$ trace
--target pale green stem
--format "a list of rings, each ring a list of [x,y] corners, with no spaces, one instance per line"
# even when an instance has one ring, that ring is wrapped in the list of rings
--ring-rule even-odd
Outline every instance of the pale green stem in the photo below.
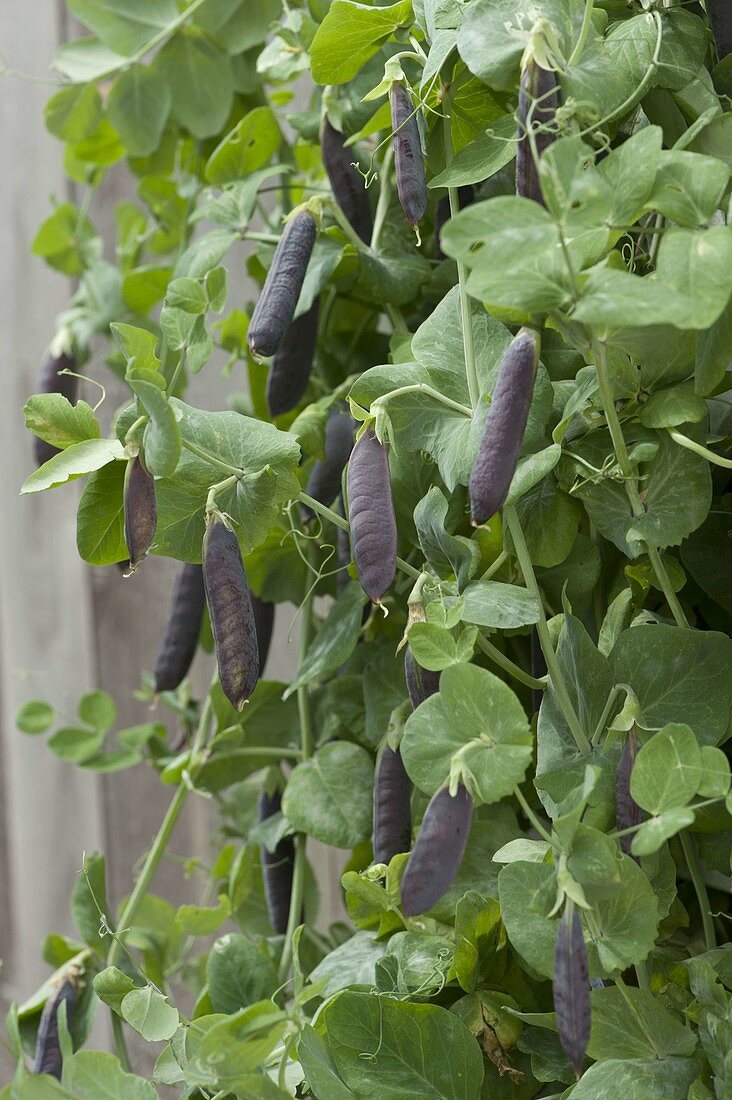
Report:
[[[480,389],[476,364],[470,300],[467,290],[467,270],[463,262],[457,261],[461,323],[469,398],[473,410],[477,407],[480,397]],[[446,163],[448,167],[452,160],[452,141],[450,117],[443,114],[444,146]],[[459,197],[457,188],[448,187],[448,196],[451,218],[460,212]]]
[[[190,779],[194,779],[203,761],[198,759],[207,737],[212,711],[211,695],[209,691],[202,709],[197,729],[191,749],[191,766],[185,779],[179,784],[148,854],[140,874],[119,918],[118,931],[112,942],[107,961],[108,966],[117,964],[123,949],[120,941],[126,930],[132,925],[177,824],[188,795]]]
[[[570,56],[567,63],[568,67],[572,66],[578,59],[581,55],[586,44],[592,25],[592,15],[594,4],[594,0],[586,0],[582,23],[579,36]]]
[[[350,528],[348,521],[334,511],[302,491],[298,496],[298,501],[308,506],[315,512],[342,530],[349,532]],[[398,556],[396,562],[399,569],[407,575],[416,580],[421,576],[421,572]]]
[[[550,833],[544,828],[518,786],[515,786],[513,793],[521,806],[524,813],[527,818],[541,837],[553,847],[554,842]]]
[[[614,395],[608,371],[605,344],[592,334],[592,346],[599,389],[604,412],[619,467],[625,481],[626,490],[634,516],[642,516],[645,512],[638,490],[636,477],[632,465],[615,404]],[[658,583],[678,626],[683,629],[689,629],[689,624],[671,584],[670,579],[656,547],[645,542],[646,549]]]
[[[507,551],[502,551],[495,560],[481,576],[478,580],[483,581],[488,581],[499,571],[509,558]]]
[[[551,641],[540,591],[517,512],[514,506],[506,505],[503,511],[509,528],[526,586],[537,599],[540,616],[536,629],[548,671],[550,682],[554,689],[558,702],[579,750],[583,755],[589,753],[591,749],[590,743],[582,727],[572,702]]]
[[[726,469],[732,469],[732,459],[726,459],[693,440],[681,433],[669,428],[669,434],[675,442],[702,457],[711,463]]]
[[[480,632],[476,639],[476,643],[483,653],[497,665],[516,680],[533,690],[545,690],[547,685],[545,680],[536,679],[516,664],[483,636]]]
[[[391,197],[391,192],[388,179],[393,157],[393,145],[390,141],[386,148],[379,173],[380,185],[370,245],[372,251],[377,252],[381,234],[389,208]]]
[[[243,469],[234,466],[209,454],[195,444],[184,438],[181,439],[182,446],[197,457],[209,464],[219,468],[225,472],[240,477],[243,475]]]
[[[217,511],[216,500],[216,496],[227,489],[233,487],[238,481],[241,475],[241,471],[238,475],[234,475],[210,487],[207,497],[205,509],[207,514]]]
[[[122,1020],[114,1010],[110,1009],[113,1036],[116,1051],[123,1070],[126,1072],[132,1072],[132,1068],[125,1038]]]
[[[694,840],[687,831],[682,831],[679,835],[680,842],[691,878],[697,897],[700,909],[706,949],[713,950],[717,945],[710,903]]]
[[[278,244],[281,237],[275,234],[246,230],[242,235],[244,239],[257,242]]]
[[[421,392],[439,402],[444,406],[460,413],[468,419],[472,418],[472,410],[468,407],[447,397],[426,383],[416,383],[400,387],[376,399],[371,406],[372,412],[375,405],[385,406],[393,398],[414,392]]]

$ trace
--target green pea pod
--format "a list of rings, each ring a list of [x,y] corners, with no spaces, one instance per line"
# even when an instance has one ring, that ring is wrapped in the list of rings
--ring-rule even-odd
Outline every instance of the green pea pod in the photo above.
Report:
[[[505,502],[516,467],[523,439],[532,398],[534,382],[539,360],[540,336],[535,329],[522,328],[505,353],[500,365],[488,415],[469,482],[472,521],[476,525],[486,522]]]
[[[242,709],[256,687],[259,674],[259,655],[255,618],[238,540],[234,532],[217,516],[209,520],[204,538],[203,553],[203,572],[206,595],[214,638],[221,685],[225,695],[237,711]]]
[[[550,128],[558,105],[558,90],[555,74],[530,60],[521,73],[519,93],[518,118],[518,140],[516,162],[516,194],[543,204],[543,199],[540,185],[537,160],[556,137]],[[536,158],[529,133],[529,128],[532,132]]]

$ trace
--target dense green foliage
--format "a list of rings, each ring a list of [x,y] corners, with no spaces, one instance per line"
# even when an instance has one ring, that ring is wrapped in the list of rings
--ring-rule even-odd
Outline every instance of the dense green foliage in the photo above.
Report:
[[[101,691],[83,697],[74,727],[41,700],[24,706],[17,725],[81,769],[154,768],[174,796],[127,899],[106,897],[103,854],[90,855],[70,898],[79,940],[52,934],[42,949],[55,977],[7,1018],[18,1074],[0,1095],[14,1100],[171,1095],[192,1098],[558,1099],[723,1100],[732,1090],[732,952],[730,946],[732,623],[729,360],[732,351],[731,62],[725,56],[723,3],[714,6],[716,41],[703,3],[644,0],[413,0],[371,5],[343,0],[133,0],[68,0],[91,35],[63,45],[54,63],[65,82],[45,110],[81,202],[57,204],[32,243],[35,254],[79,284],[51,345],[81,366],[100,342],[130,397],[106,439],[91,405],[50,391],[28,399],[26,426],[57,452],[25,481],[25,494],[86,478],[78,509],[78,553],[94,567],[125,562],[125,469],[148,473],[137,548],[198,565],[207,528],[229,547],[231,573],[206,570],[222,673],[202,700],[184,683],[160,695],[154,722],[117,730],[115,702]],[[155,871],[187,799],[211,797],[221,811],[220,845],[199,873],[201,904],[176,908],[153,892]],[[300,622],[301,661],[290,685],[252,677],[264,656],[232,531],[254,596]],[[322,928],[306,838],[351,851],[342,881],[350,923]],[[42,1009],[63,980],[77,990],[54,1018],[63,1065],[61,1082],[29,1073]],[[115,242],[103,242],[94,226],[96,193],[109,167],[125,159],[138,196],[117,206]],[[248,343],[253,307],[227,285],[243,264],[261,287],[285,226],[309,228],[295,251],[283,245]],[[232,376],[229,411],[203,411],[185,401],[190,374],[223,370]],[[184,675],[201,609],[200,577],[193,573],[187,625],[168,676]],[[132,1030],[157,1047],[154,1081],[130,1074],[125,1043]],[[101,1008],[113,1016],[117,1055],[81,1049]],[[522,328],[531,347],[518,400],[506,351]],[[373,807],[380,851],[393,852],[412,825],[413,850],[372,863]],[[276,386],[248,347],[263,348],[276,355]],[[141,699],[154,699],[153,677],[143,669]],[[310,326],[287,340],[292,313]],[[501,509],[485,519],[476,495]],[[351,475],[342,467],[360,431]],[[514,164],[521,122],[519,191]]]

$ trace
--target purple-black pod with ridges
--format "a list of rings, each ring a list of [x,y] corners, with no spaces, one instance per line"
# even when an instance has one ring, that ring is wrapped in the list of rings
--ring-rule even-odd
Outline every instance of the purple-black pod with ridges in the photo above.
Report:
[[[636,733],[632,729],[625,740],[616,772],[615,795],[616,827],[619,831],[639,826],[644,820],[643,811],[633,798],[630,792],[631,776],[638,750]],[[631,848],[633,833],[619,837],[621,847],[625,854],[632,855]]]
[[[274,932],[279,935],[284,935],[287,931],[293,880],[295,850],[293,836],[286,836],[281,839],[272,853],[264,847],[260,849],[266,902],[270,923]],[[278,789],[274,794],[270,795],[265,791],[261,793],[258,805],[258,821],[263,822],[281,810],[281,793]]]
[[[316,224],[311,214],[303,209],[288,221],[278,244],[259,299],[252,315],[247,336],[249,347],[253,355],[260,357],[270,356],[275,354],[292,322],[316,238]]]
[[[412,785],[405,768],[399,751],[393,751],[388,745],[384,745],[376,765],[374,788],[373,829],[373,854],[375,863],[388,864],[396,854],[409,851],[411,846],[411,795]]]
[[[269,653],[273,631],[275,608],[274,603],[262,600],[253,593],[250,588],[250,598],[254,615],[259,660],[258,677],[262,677]]]
[[[348,221],[358,235],[367,245],[370,241],[373,228],[373,222],[368,194],[365,187],[365,181],[354,166],[355,155],[353,150],[345,144],[345,135],[335,128],[326,117],[321,128],[321,154],[335,200]]]
[[[398,198],[408,222],[414,229],[422,219],[427,209],[428,197],[424,160],[417,117],[404,84],[397,80],[391,85],[390,95],[395,169]]]
[[[67,1026],[71,1027],[72,1017],[76,1003],[76,987],[68,978],[55,989],[46,1002],[41,1017],[37,1034],[33,1070],[33,1074],[45,1074],[61,1080],[63,1061],[58,1032],[58,1014],[62,1004],[66,1004],[66,1018]]]
[[[711,27],[718,58],[720,62],[732,52],[732,3],[728,0],[706,0],[706,6],[707,14]]]
[[[207,526],[203,547],[203,571],[206,595],[216,650],[220,682],[225,695],[237,710],[241,710],[255,689],[259,674],[259,657],[255,618],[238,540],[234,532],[219,519],[215,517]]]
[[[439,691],[440,677],[441,673],[422,668],[414,659],[411,649],[408,645],[405,652],[404,664],[406,683],[411,704],[414,710],[429,697]]]
[[[307,389],[317,342],[319,311],[319,298],[309,309],[294,320],[287,330],[273,358],[268,377],[266,396],[270,416],[275,417],[290,411],[296,407]]]
[[[78,379],[71,375],[64,375],[59,372],[66,370],[77,371],[77,365],[75,357],[70,354],[62,353],[58,355],[49,355],[41,370],[38,382],[37,393],[59,393],[71,403],[75,405],[78,395]],[[38,466],[42,465],[59,452],[59,448],[35,436],[33,442],[35,460]]]
[[[518,138],[516,162],[516,195],[544,204],[539,179],[538,167],[534,159],[531,140],[527,131],[527,123],[532,128],[536,152],[539,157],[556,138],[550,128],[558,106],[558,88],[555,74],[531,60],[522,71],[520,80],[518,114]]]
[[[130,569],[134,571],[146,556],[154,539],[157,525],[157,516],[156,495],[154,478],[144,467],[138,455],[128,462],[124,484],[124,523],[125,541],[129,555]]]
[[[477,525],[486,522],[505,502],[516,467],[528,418],[539,359],[540,339],[537,331],[530,328],[522,328],[507,349],[500,364],[490,406],[469,483],[472,522]]]
[[[171,602],[171,608],[162,643],[157,656],[154,668],[154,684],[156,693],[176,690],[188,673],[197,649],[205,605],[205,595],[202,566],[188,563],[183,566],[176,579]]]
[[[396,573],[397,531],[392,495],[387,452],[371,428],[367,428],[355,444],[349,460],[347,481],[349,522],[353,555],[362,588],[373,602],[378,603],[393,581]]]
[[[588,958],[580,918],[575,907],[566,907],[560,919],[554,958],[553,997],[558,1032],[561,1043],[578,1077],[581,1073],[586,1049],[589,1040],[591,1019],[590,988],[588,973]]]
[[[306,488],[307,494],[325,506],[330,507],[341,492],[343,471],[349,459],[354,443],[353,433],[354,422],[349,413],[341,403],[331,407],[325,429],[325,457],[314,464]],[[302,505],[308,520],[314,518],[314,512],[306,505]]]
[[[465,787],[460,783],[454,797],[447,787],[440,788],[432,798],[426,809],[414,847],[410,855],[401,884],[402,909],[405,916],[411,917],[425,912],[437,904],[447,891],[457,875],[468,839],[473,809],[473,799]]]

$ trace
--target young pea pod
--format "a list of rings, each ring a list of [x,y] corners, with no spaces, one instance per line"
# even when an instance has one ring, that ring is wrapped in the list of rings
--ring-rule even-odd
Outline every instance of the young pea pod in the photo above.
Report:
[[[58,1014],[62,1004],[66,1005],[66,1023],[70,1027],[77,997],[75,984],[70,976],[56,987],[46,1002],[42,1013],[37,1035],[33,1070],[33,1074],[45,1074],[61,1080],[63,1059],[59,1041],[58,1024]]]
[[[391,86],[390,95],[396,179],[399,200],[410,227],[416,228],[426,212],[428,197],[424,161],[417,117],[403,82],[395,81]]]
[[[250,589],[250,596],[255,622],[255,628],[259,658],[258,677],[262,677],[269,653],[273,631],[275,607],[273,603],[262,600],[253,594]]]
[[[62,353],[58,355],[50,355],[44,364],[40,373],[37,390],[38,393],[59,393],[71,403],[75,404],[78,393],[78,379],[71,375],[61,374],[63,370],[77,371],[77,364],[73,355]],[[60,452],[57,447],[35,436],[33,442],[35,459],[38,467]]]
[[[155,483],[151,474],[146,470],[138,456],[129,460],[125,476],[123,500],[124,500],[124,522],[125,540],[129,556],[130,570],[134,571],[146,556],[154,539],[157,525],[157,513]]]
[[[407,774],[399,751],[393,751],[388,745],[384,745],[377,763],[374,782],[373,853],[375,863],[388,864],[395,854],[408,852],[411,846],[411,782]]]
[[[331,125],[326,117],[321,130],[321,154],[335,200],[348,221],[361,239],[368,245],[371,239],[373,224],[370,203],[363,179],[353,164],[354,158],[354,151],[345,145],[345,135]]]
[[[522,328],[505,353],[500,365],[492,399],[469,484],[472,522],[477,525],[487,521],[504,504],[516,468],[528,417],[539,359],[540,341],[538,332],[529,328]]]
[[[292,835],[281,839],[272,853],[262,846],[261,855],[266,902],[270,923],[274,932],[279,935],[284,935],[287,929],[293,880],[295,850]],[[278,789],[273,795],[268,795],[265,790],[261,793],[258,806],[258,819],[261,823],[281,810],[281,793]]]
[[[638,750],[636,732],[632,728],[624,743],[616,773],[615,794],[616,828],[620,831],[639,826],[644,820],[643,812],[633,798],[630,792],[630,785],[632,770]],[[628,834],[619,838],[622,850],[628,855],[632,855],[631,848],[633,834]]]
[[[237,710],[241,710],[253,692],[258,680],[260,663],[255,618],[238,541],[236,534],[215,516],[208,524],[203,544],[203,572],[206,595],[214,638],[221,686],[227,698]]]
[[[706,0],[706,6],[707,14],[711,27],[718,58],[720,62],[732,52],[732,5],[729,0]]]
[[[580,919],[576,908],[567,906],[560,920],[554,960],[553,996],[558,1032],[561,1043],[578,1077],[581,1073],[586,1049],[589,1040],[591,1019],[590,986],[588,975],[588,959]]]
[[[310,376],[317,340],[319,309],[319,300],[316,300],[310,309],[293,321],[287,330],[274,356],[268,378],[266,396],[270,416],[275,417],[294,409],[305,393]]]
[[[322,504],[330,507],[341,491],[342,474],[349,459],[353,446],[353,419],[342,404],[336,404],[331,407],[326,425],[325,436],[325,458],[315,463],[307,484],[306,493]],[[303,506],[308,520],[314,518],[314,513],[309,507]]]
[[[197,564],[185,564],[177,577],[173,593],[170,612],[164,636],[154,667],[155,693],[176,690],[188,673],[197,649],[205,605],[205,594],[202,567]]]
[[[416,916],[430,909],[442,898],[456,877],[467,844],[473,809],[473,799],[464,786],[460,784],[454,797],[446,786],[437,791],[426,809],[414,847],[410,855],[401,885],[402,910],[405,916]]]
[[[288,221],[278,244],[259,299],[252,315],[247,336],[249,346],[253,356],[262,357],[275,355],[288,329],[291,325],[316,237],[316,226],[312,215],[303,209]]]
[[[530,60],[521,73],[518,110],[518,140],[516,162],[516,194],[543,204],[537,161],[546,148],[554,141],[555,135],[550,129],[558,106],[558,88],[555,74]],[[537,159],[535,160],[532,145],[532,136]]]
[[[393,581],[396,571],[397,532],[392,495],[387,452],[371,428],[367,428],[355,444],[349,461],[348,472],[348,509],[353,555],[362,588],[373,602],[378,603]]]
[[[439,691],[440,673],[424,669],[415,661],[411,649],[407,646],[404,659],[405,675],[411,706],[415,709],[429,697]]]

